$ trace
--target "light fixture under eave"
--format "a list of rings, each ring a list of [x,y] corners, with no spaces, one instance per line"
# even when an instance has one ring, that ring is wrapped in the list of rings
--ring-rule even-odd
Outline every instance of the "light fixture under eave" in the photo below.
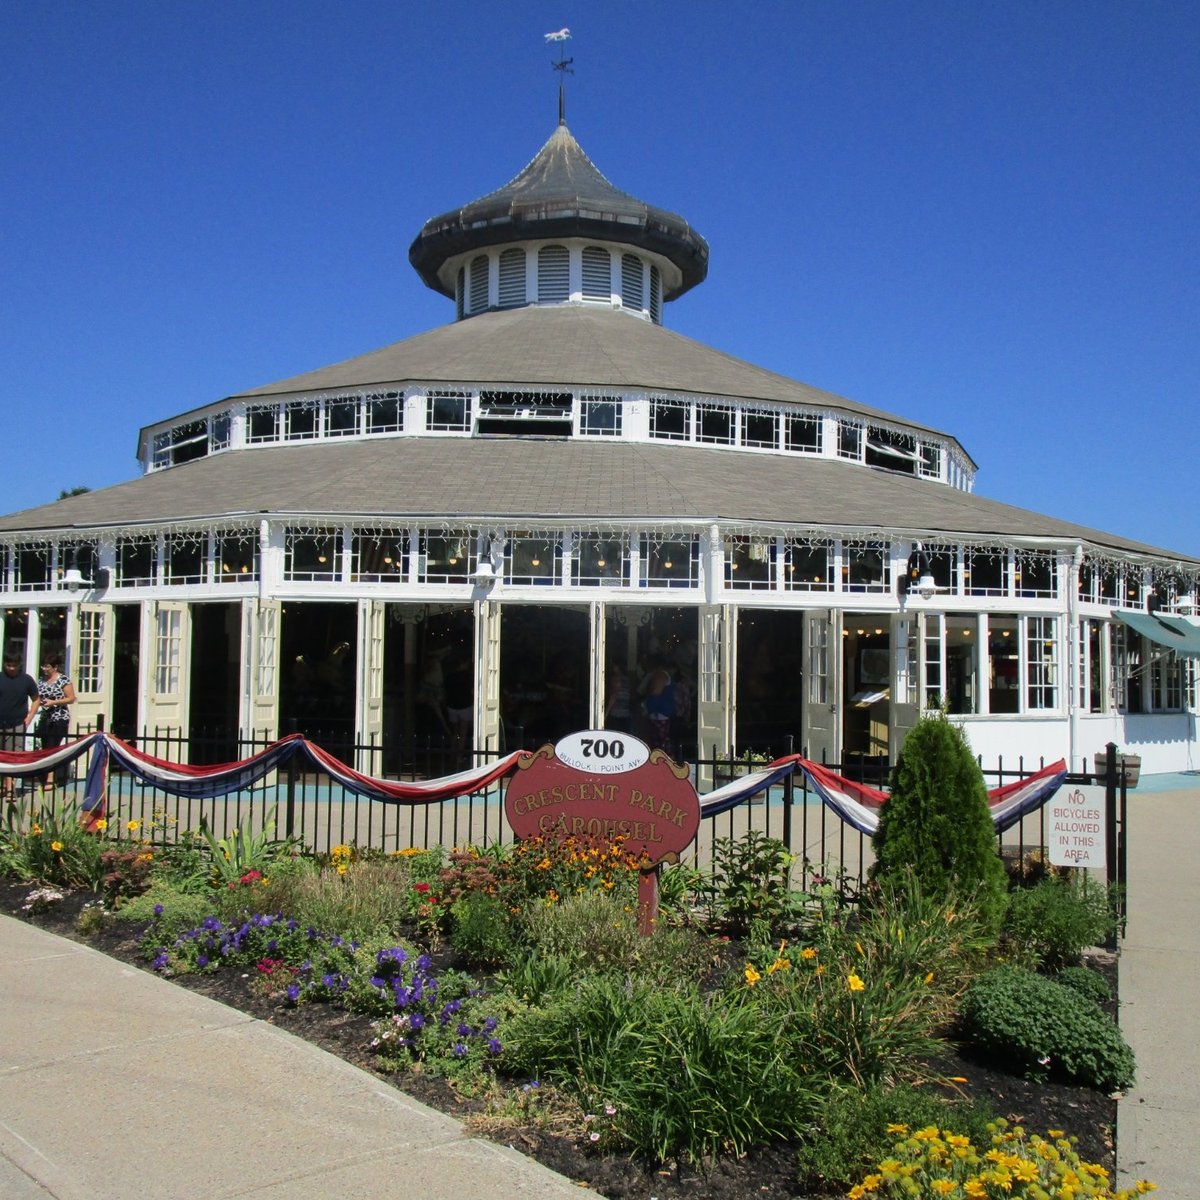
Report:
[[[916,588],[918,595],[927,600],[932,598],[937,593],[937,585],[935,580],[931,573],[925,572],[919,577]]]
[[[69,592],[74,593],[83,588],[92,587],[92,581],[84,576],[78,565],[77,551],[73,548],[70,553],[68,566],[63,575],[62,582]]]

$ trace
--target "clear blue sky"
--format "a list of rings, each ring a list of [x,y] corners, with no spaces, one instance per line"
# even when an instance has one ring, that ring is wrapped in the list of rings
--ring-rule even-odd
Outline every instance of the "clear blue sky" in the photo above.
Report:
[[[426,289],[407,263],[407,247],[426,219],[505,183],[533,156],[556,124],[556,88],[544,32],[571,27],[568,125],[615,185],[687,217],[711,244],[709,281],[664,311],[670,328],[771,369],[956,435],[979,464],[978,493],[1200,557],[1196,480],[1200,442],[1200,6],[1193,0],[825,0],[819,3],[373,3],[6,0],[3,6],[4,118],[0,134],[5,458],[0,513],[54,500],[62,486],[106,486],[134,476],[137,428],[248,388],[365,352],[453,319],[452,303]]]

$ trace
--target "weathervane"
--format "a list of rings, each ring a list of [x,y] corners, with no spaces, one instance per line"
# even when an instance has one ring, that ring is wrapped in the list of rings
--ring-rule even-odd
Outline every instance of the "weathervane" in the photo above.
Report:
[[[545,42],[550,43],[558,43],[559,49],[559,60],[551,63],[553,69],[560,73],[559,94],[559,125],[565,125],[565,74],[574,73],[571,67],[574,58],[565,58],[565,41],[571,37],[569,28],[565,27],[558,31],[545,34]]]

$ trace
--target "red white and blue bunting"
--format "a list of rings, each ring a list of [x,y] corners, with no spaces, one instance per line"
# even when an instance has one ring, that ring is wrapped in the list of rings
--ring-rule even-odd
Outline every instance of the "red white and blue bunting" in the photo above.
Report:
[[[483,765],[426,781],[398,782],[368,775],[351,768],[298,733],[285,737],[245,760],[199,767],[152,757],[110,733],[95,732],[51,750],[0,752],[0,776],[40,776],[91,752],[81,809],[95,817],[103,814],[110,764],[118,767],[142,783],[177,797],[209,800],[249,787],[297,756],[354,795],[384,803],[426,805],[481,792],[510,773],[526,751],[516,751]],[[701,816],[721,814],[782,783],[791,773],[802,772],[822,802],[851,827],[869,836],[875,832],[887,793],[845,778],[799,755],[783,757],[701,797]],[[1068,769],[1061,759],[1026,778],[988,791],[989,809],[999,834],[1050,799],[1063,783]]]

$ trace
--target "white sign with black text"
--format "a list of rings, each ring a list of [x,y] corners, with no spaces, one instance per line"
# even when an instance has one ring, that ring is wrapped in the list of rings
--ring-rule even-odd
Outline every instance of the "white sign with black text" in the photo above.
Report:
[[[1049,803],[1049,824],[1048,835],[1050,864],[1058,866],[1072,866],[1090,868],[1104,868],[1106,864],[1106,832],[1104,810],[1105,799],[1103,789],[1077,787],[1069,791],[1060,791]]]

